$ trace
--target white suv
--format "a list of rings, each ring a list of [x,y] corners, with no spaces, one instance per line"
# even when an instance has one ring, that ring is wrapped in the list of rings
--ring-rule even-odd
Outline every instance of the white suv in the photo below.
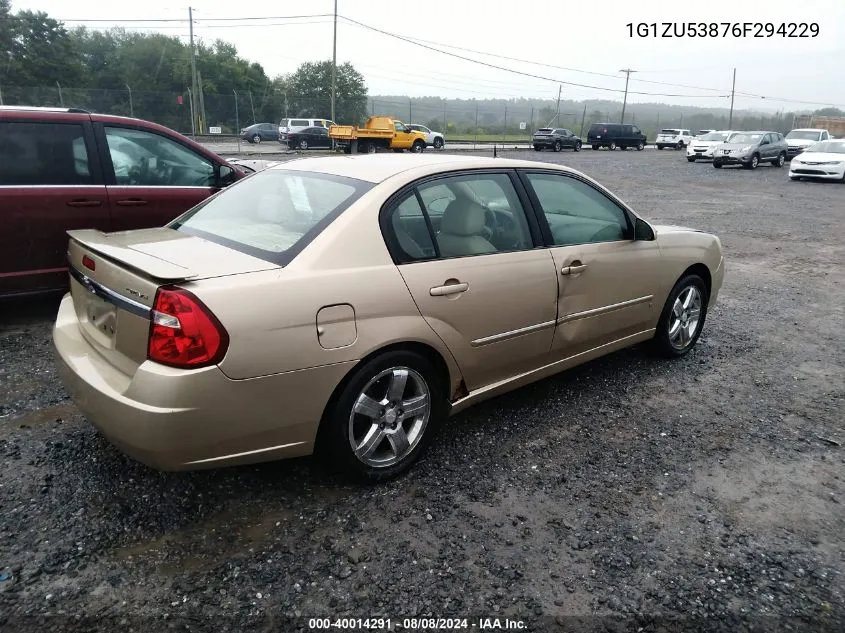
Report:
[[[694,138],[687,148],[686,154],[688,162],[694,162],[699,159],[712,160],[714,156],[714,151],[716,147],[722,143],[729,142],[731,137],[737,133],[734,131],[711,131],[710,133]]]
[[[688,146],[693,137],[688,129],[662,129],[656,139],[656,145],[658,150],[662,150],[666,147],[670,147],[679,150]]]
[[[432,146],[436,149],[441,149],[445,143],[445,139],[442,133],[434,131],[424,125],[418,124],[408,124],[407,127],[412,130],[422,132],[425,136],[425,141],[427,146]]]

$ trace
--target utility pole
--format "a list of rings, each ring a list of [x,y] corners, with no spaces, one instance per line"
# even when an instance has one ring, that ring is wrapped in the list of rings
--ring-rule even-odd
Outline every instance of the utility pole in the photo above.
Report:
[[[199,95],[199,107],[200,123],[198,127],[200,134],[204,134],[207,126],[206,121],[206,112],[204,102],[204,94],[202,78],[200,70],[197,70],[197,79]]]
[[[626,73],[626,78],[625,89],[621,119],[620,123],[624,123],[624,119],[627,101],[628,87],[629,80],[630,78],[630,74],[636,71],[629,68],[618,71]]]
[[[409,117],[408,121],[409,123],[413,123],[412,109],[412,99],[413,98],[409,97]]]
[[[475,118],[475,141],[477,144],[478,130],[478,103],[476,99]]]
[[[736,73],[736,68],[733,68],[733,76],[731,96],[731,102],[728,129],[732,129],[732,119],[734,104],[735,85]]]
[[[581,125],[579,136],[579,137],[583,137],[583,129],[585,124],[586,110],[587,108],[586,101],[583,109]]]
[[[552,127],[552,124],[558,120],[560,112],[560,102],[562,87],[559,83],[559,90],[557,98],[556,108],[556,112],[554,118],[549,123],[547,127]]]
[[[126,86],[128,91],[129,97],[130,113],[130,117],[134,117],[134,109],[131,88],[127,82]]]
[[[192,7],[189,7],[189,29],[190,51],[190,63],[192,78],[192,84],[191,93],[194,98],[198,98],[196,65],[195,56],[193,26]],[[196,134],[197,127],[202,131],[201,126],[198,126],[196,120],[198,113],[198,108],[194,107],[192,113],[192,128]]]
[[[337,0],[334,0],[334,11],[333,34],[333,46],[332,69],[331,100],[331,120],[334,121],[336,114],[336,76],[337,72],[336,55],[337,31]]]

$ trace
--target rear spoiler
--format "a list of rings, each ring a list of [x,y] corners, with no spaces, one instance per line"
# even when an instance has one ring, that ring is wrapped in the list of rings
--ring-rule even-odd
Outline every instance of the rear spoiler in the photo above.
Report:
[[[68,230],[67,233],[71,239],[90,250],[155,279],[166,281],[186,280],[197,277],[197,273],[187,268],[115,243],[118,234],[107,234],[95,229]]]

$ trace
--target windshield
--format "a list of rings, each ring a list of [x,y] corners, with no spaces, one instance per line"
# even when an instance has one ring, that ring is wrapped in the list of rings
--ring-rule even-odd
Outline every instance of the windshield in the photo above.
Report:
[[[763,135],[762,133],[740,133],[731,137],[730,140],[731,143],[756,144],[762,139]]]
[[[660,134],[669,135],[677,135],[681,132],[680,131],[676,129],[665,129],[661,130]]]
[[[189,211],[171,223],[170,227],[281,265],[285,264],[356,199],[372,187],[371,183],[348,178],[311,172],[284,170],[265,170],[249,177]]]
[[[724,142],[728,138],[730,134],[726,132],[711,132],[700,137],[699,140],[704,141],[713,141]]]
[[[845,140],[838,140],[834,141],[825,141],[817,143],[805,150],[802,156],[810,152],[823,153],[832,153],[845,154]]]
[[[821,132],[817,131],[799,130],[794,130],[789,132],[786,136],[787,139],[806,140],[818,141],[821,136]]]

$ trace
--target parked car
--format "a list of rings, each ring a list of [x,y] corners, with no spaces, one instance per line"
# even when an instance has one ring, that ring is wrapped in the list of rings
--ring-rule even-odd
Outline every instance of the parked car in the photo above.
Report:
[[[845,140],[826,140],[818,143],[804,150],[801,155],[796,157],[791,161],[789,174],[790,180],[799,180],[803,178],[845,181]]]
[[[643,150],[646,143],[646,137],[636,125],[629,124],[595,123],[588,129],[588,142],[594,151],[602,147],[614,150],[618,147],[623,150],[633,146],[638,150]]]
[[[687,149],[687,161],[694,162],[699,159],[712,160],[716,147],[725,142],[728,142],[732,136],[738,132],[732,131],[713,131],[700,137],[696,137],[689,145]]]
[[[332,139],[329,138],[328,129],[321,127],[310,127],[287,134],[287,140],[288,146],[292,149],[306,150],[310,148],[332,148]]]
[[[801,153],[809,147],[819,142],[832,139],[829,133],[826,129],[814,128],[808,128],[804,129],[793,129],[785,137],[788,145],[787,152],[787,159],[789,160]]]
[[[662,150],[667,147],[669,147],[680,150],[689,145],[692,140],[692,136],[689,130],[685,129],[669,129],[667,128],[660,131],[656,139],[656,145],[658,150]]]
[[[716,130],[709,129],[706,129],[702,130],[698,130],[695,135],[693,139],[698,138],[716,131]]]
[[[718,169],[725,165],[741,165],[746,168],[754,169],[762,162],[767,162],[776,167],[782,167],[785,162],[787,154],[787,144],[782,134],[776,132],[760,131],[739,132],[730,137],[729,141],[721,144],[714,150],[713,166]]]
[[[534,150],[539,151],[546,148],[550,148],[557,152],[566,147],[572,148],[575,152],[581,151],[582,143],[580,138],[567,129],[563,128],[539,128],[533,136],[532,141]]]
[[[248,174],[258,172],[281,163],[281,161],[261,159],[244,159],[236,158],[229,161],[232,165],[236,165],[240,169]]]
[[[251,143],[258,144],[264,141],[279,141],[279,127],[271,123],[258,123],[253,125],[243,128],[240,135],[242,139],[246,140]]]
[[[0,227],[0,296],[55,290],[67,287],[67,229],[89,228],[115,231],[163,225],[245,174],[199,144],[158,124],[131,118],[92,114],[78,109],[1,106],[0,111]]]
[[[473,404],[630,345],[646,341],[667,357],[681,357],[693,348],[722,285],[725,267],[718,237],[678,226],[652,226],[612,193],[587,176],[563,166],[502,158],[423,154],[414,156],[391,154],[302,158],[256,173],[162,228],[112,234],[91,230],[70,233],[71,292],[61,301],[53,335],[64,383],[88,419],[121,450],[160,469],[199,469],[322,453],[331,463],[375,481],[397,474],[417,460],[442,419]]]
[[[445,144],[445,138],[443,134],[432,130],[424,125],[416,124],[408,124],[407,127],[411,130],[421,132],[425,135],[425,142],[427,146],[433,147],[436,149],[441,149]]]
[[[280,121],[278,129],[280,142],[286,144],[288,140],[287,135],[310,127],[322,127],[327,129],[336,124],[329,119],[319,118],[285,118]]]

